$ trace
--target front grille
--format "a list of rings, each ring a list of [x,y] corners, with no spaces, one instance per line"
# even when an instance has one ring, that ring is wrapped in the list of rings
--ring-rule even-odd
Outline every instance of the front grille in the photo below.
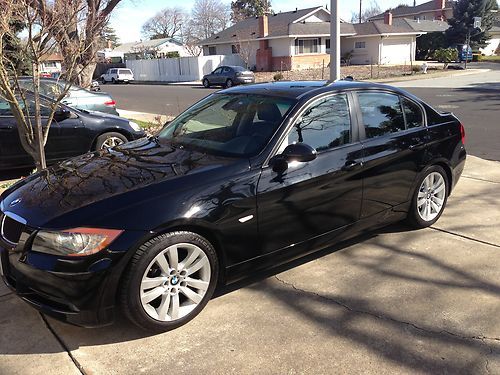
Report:
[[[0,234],[3,239],[10,244],[15,245],[18,243],[22,233],[25,227],[25,223],[24,223],[13,218],[9,215],[5,214],[0,214]]]

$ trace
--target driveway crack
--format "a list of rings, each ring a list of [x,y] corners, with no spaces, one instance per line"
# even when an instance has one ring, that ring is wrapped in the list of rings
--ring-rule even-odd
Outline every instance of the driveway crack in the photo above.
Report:
[[[49,323],[45,316],[41,313],[39,313],[40,316],[46,327],[52,334],[61,346],[66,352],[78,370],[82,375],[87,375],[83,367],[73,355],[63,340],[56,332]]]
[[[393,322],[398,324],[410,326],[417,330],[435,335],[441,335],[445,334],[464,340],[474,340],[481,341],[483,345],[487,346],[485,340],[495,341],[500,342],[500,338],[492,337],[487,337],[482,335],[474,336],[465,336],[445,330],[438,331],[418,326],[416,324],[373,313],[369,311],[361,310],[353,308],[342,302],[330,297],[327,297],[323,295],[296,287],[295,285],[284,280],[275,275],[275,279],[281,283],[299,292],[309,294],[321,299],[325,299],[338,305],[351,312],[368,315],[379,319]],[[489,348],[491,353],[493,353],[492,349]]]
[[[469,240],[475,242],[490,246],[497,247],[495,248],[500,248],[500,245],[496,244],[486,241],[481,240],[464,235],[450,231],[432,226],[429,228],[443,233]]]

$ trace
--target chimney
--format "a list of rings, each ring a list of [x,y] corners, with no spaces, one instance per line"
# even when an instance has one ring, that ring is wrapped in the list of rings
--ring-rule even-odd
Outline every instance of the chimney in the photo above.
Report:
[[[258,37],[262,38],[263,37],[267,37],[269,34],[269,32],[268,17],[265,13],[264,15],[259,17],[259,33]]]
[[[435,0],[436,4],[436,10],[442,10],[446,8],[446,0]]]
[[[388,11],[388,12],[384,14],[384,23],[392,26],[393,22],[393,16],[392,12]]]
[[[112,42],[113,41],[109,40],[107,42],[107,47],[108,49],[112,49],[113,47]]]
[[[435,0],[435,20],[445,21],[445,14],[444,10],[446,7],[446,0]]]

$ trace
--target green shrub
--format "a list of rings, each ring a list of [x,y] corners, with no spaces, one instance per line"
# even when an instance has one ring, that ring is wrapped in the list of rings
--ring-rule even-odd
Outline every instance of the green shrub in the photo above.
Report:
[[[279,81],[284,79],[284,77],[282,73],[280,72],[278,73],[276,73],[273,77],[274,81]]]
[[[179,52],[177,51],[172,51],[174,52],[169,52],[165,54],[165,58],[179,58],[180,56]]]
[[[454,48],[443,48],[436,50],[434,53],[434,59],[435,59],[439,62],[440,62],[444,63],[444,67],[445,69],[448,67],[449,63],[456,61],[458,58],[458,50]]]
[[[477,62],[479,62],[483,60],[483,58],[482,54],[478,53],[479,54],[473,54],[473,58],[472,61]]]

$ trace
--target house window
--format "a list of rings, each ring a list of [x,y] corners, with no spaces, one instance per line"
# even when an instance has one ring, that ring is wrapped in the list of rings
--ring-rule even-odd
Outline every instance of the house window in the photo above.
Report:
[[[319,37],[314,39],[296,39],[295,42],[295,54],[297,55],[302,54],[306,54],[319,53],[320,51],[320,41]]]
[[[239,54],[240,50],[239,45],[233,45],[231,46],[232,52],[232,54]]]
[[[54,61],[46,61],[42,63],[44,64],[43,65],[47,68],[56,68],[57,66],[56,62]]]
[[[209,46],[208,49],[208,55],[217,55],[217,53],[216,46]]]
[[[326,52],[329,53],[331,48],[331,44],[330,39],[325,39]]]
[[[365,49],[366,47],[366,42],[362,41],[363,42],[355,42],[355,49]]]

